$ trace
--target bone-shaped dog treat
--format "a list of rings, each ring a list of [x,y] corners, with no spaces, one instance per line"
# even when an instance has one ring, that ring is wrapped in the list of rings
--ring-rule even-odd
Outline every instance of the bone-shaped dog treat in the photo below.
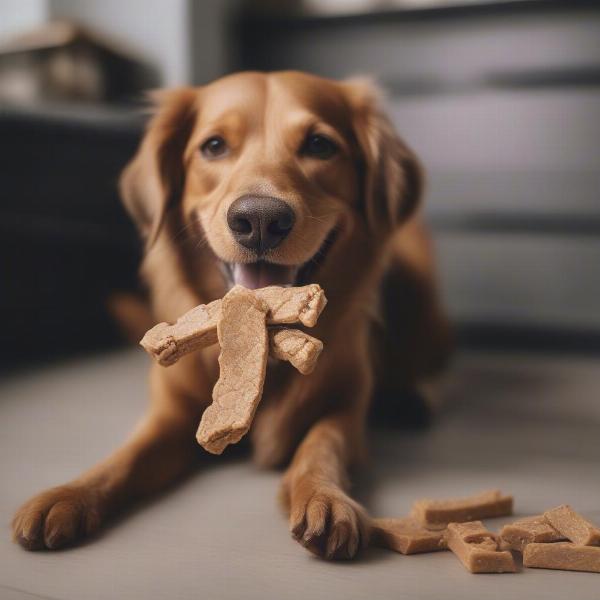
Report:
[[[290,362],[303,375],[313,371],[323,346],[322,342],[300,330],[279,327],[267,330],[267,324],[278,325],[300,322],[307,326],[314,326],[326,303],[324,292],[316,283],[298,288],[268,287],[252,291],[237,285],[222,299],[194,308],[179,318],[175,324],[160,323],[148,331],[140,344],[164,366],[172,364],[185,354],[217,342],[221,345],[219,360],[220,376],[213,390],[213,403],[204,412],[197,434],[198,442],[209,452],[220,454],[228,444],[238,442],[248,430],[261,397],[269,351],[273,357]]]
[[[163,322],[156,325],[146,333],[140,342],[141,346],[163,366],[169,366],[175,363],[183,356],[198,349],[212,345],[217,342],[217,325],[221,312],[221,299],[205,305],[200,305],[192,309],[179,318],[173,325]]]
[[[273,357],[282,360],[288,361],[302,374],[309,374],[314,370],[316,363],[323,348],[323,343],[319,340],[298,329],[281,328],[269,329],[270,352]]]
[[[466,523],[450,523],[445,534],[448,547],[471,573],[493,573],[516,572],[516,568],[512,554],[508,551],[499,551],[497,537],[485,528],[480,520]]]
[[[217,324],[221,315],[221,300],[216,300],[208,304],[197,306],[183,315],[172,325],[165,323],[159,323],[147,332],[140,343],[145,350],[154,357],[164,367],[175,363],[184,355],[217,342]],[[271,325],[281,325],[299,322],[308,327],[314,326],[326,303],[326,299],[322,289],[316,283],[305,286],[288,288],[272,286],[253,291],[255,295],[266,303],[268,308],[267,323]],[[288,351],[274,347],[273,351],[285,356]],[[290,340],[285,338],[288,349]],[[277,345],[278,340],[274,338],[273,342]]]
[[[301,287],[287,287],[271,286],[255,290],[254,293],[268,305],[267,324],[291,324],[299,322],[308,327],[313,327],[316,323],[327,302],[324,292],[318,284],[311,284]]]
[[[490,490],[467,498],[444,500],[433,500],[425,499],[414,502],[412,514],[425,528],[434,530],[443,529],[451,522],[461,522],[472,521],[476,519],[504,516],[512,514],[513,502],[513,497],[504,495],[498,490]]]
[[[217,326],[218,338],[221,348],[219,359],[221,374],[213,391],[213,403],[204,412],[197,434],[198,441],[207,451],[220,455],[228,444],[238,442],[248,431],[262,394],[268,354],[268,339],[266,325],[268,306],[258,295],[237,285],[222,299],[221,316]],[[244,331],[240,333],[240,323],[243,323]]]

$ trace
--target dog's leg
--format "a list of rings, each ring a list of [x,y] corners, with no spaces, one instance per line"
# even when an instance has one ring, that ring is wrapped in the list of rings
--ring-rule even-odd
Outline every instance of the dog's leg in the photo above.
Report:
[[[198,448],[195,439],[195,430],[198,420],[197,415],[190,415],[189,409],[173,396],[169,398],[164,396],[155,400],[149,414],[133,433],[126,444],[105,460],[68,484],[49,489],[33,497],[17,511],[12,523],[14,539],[27,549],[34,550],[45,548],[56,549],[70,544],[95,532],[103,522],[126,504],[163,488],[190,469],[198,455]]]
[[[398,382],[397,369],[388,368],[392,365],[402,365],[402,377],[406,383],[417,382],[439,373],[445,365],[452,347],[450,327],[441,302],[433,252],[427,231],[419,221],[415,220],[402,229],[394,240],[388,268],[381,285],[382,306],[385,329],[385,339],[384,358],[387,359],[385,372],[380,375],[393,375]]]
[[[368,517],[364,509],[347,494],[348,484],[348,467],[361,459],[364,451],[364,418],[354,412],[333,413],[323,418],[314,425],[298,448],[284,478],[282,489],[282,500],[289,510],[290,528],[293,536],[310,551],[320,556],[331,559],[352,559],[361,547],[368,543],[370,529]]]
[[[373,326],[373,347],[377,386],[373,406],[373,413],[375,417],[388,423],[395,422],[406,425],[424,425],[429,421],[433,407],[439,403],[433,386],[424,384],[438,379],[450,355],[452,346],[451,331],[440,300],[434,265],[434,257],[427,233],[416,219],[400,231],[394,242],[387,270],[381,284],[381,320]]]

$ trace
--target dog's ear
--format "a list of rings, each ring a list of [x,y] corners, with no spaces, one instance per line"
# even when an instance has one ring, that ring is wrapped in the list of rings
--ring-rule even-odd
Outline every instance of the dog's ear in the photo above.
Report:
[[[389,231],[410,217],[420,202],[424,186],[424,174],[421,164],[414,153],[399,136],[390,120],[381,108],[381,93],[377,87],[368,80],[352,79],[343,83],[349,99],[354,118],[354,129],[361,155],[362,195],[360,199],[362,209],[369,225],[373,231]]]
[[[119,186],[124,205],[149,247],[154,243],[163,223],[167,209],[178,201],[182,193],[185,175],[184,164],[184,152],[195,122],[198,91],[191,88],[182,88],[153,93],[150,97],[155,109],[136,155],[127,166],[121,176]]]

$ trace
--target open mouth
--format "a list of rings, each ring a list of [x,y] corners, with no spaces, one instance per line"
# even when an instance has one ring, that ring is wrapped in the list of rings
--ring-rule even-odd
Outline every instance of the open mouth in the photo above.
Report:
[[[250,289],[255,289],[273,285],[279,285],[283,286],[295,284],[299,270],[298,267],[273,264],[263,261],[255,261],[257,262],[242,264],[243,263],[225,264],[230,282],[236,285],[241,285]]]
[[[335,241],[336,234],[333,230],[327,237],[317,253],[302,265],[280,265],[261,259],[248,263],[223,263],[224,271],[227,278],[232,285],[241,285],[249,289],[256,289],[272,285],[287,286],[305,285],[312,282],[311,278],[315,276],[318,269],[323,263]]]

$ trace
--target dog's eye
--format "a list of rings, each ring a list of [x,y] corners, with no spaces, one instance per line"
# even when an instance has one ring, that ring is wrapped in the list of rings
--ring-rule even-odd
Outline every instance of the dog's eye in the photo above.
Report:
[[[337,152],[337,147],[333,141],[325,135],[319,134],[311,134],[306,139],[302,148],[302,153],[308,156],[324,160],[331,158]]]
[[[203,156],[210,159],[220,157],[226,154],[227,150],[227,145],[225,141],[222,137],[218,136],[213,136],[206,140],[201,146],[201,152]]]

